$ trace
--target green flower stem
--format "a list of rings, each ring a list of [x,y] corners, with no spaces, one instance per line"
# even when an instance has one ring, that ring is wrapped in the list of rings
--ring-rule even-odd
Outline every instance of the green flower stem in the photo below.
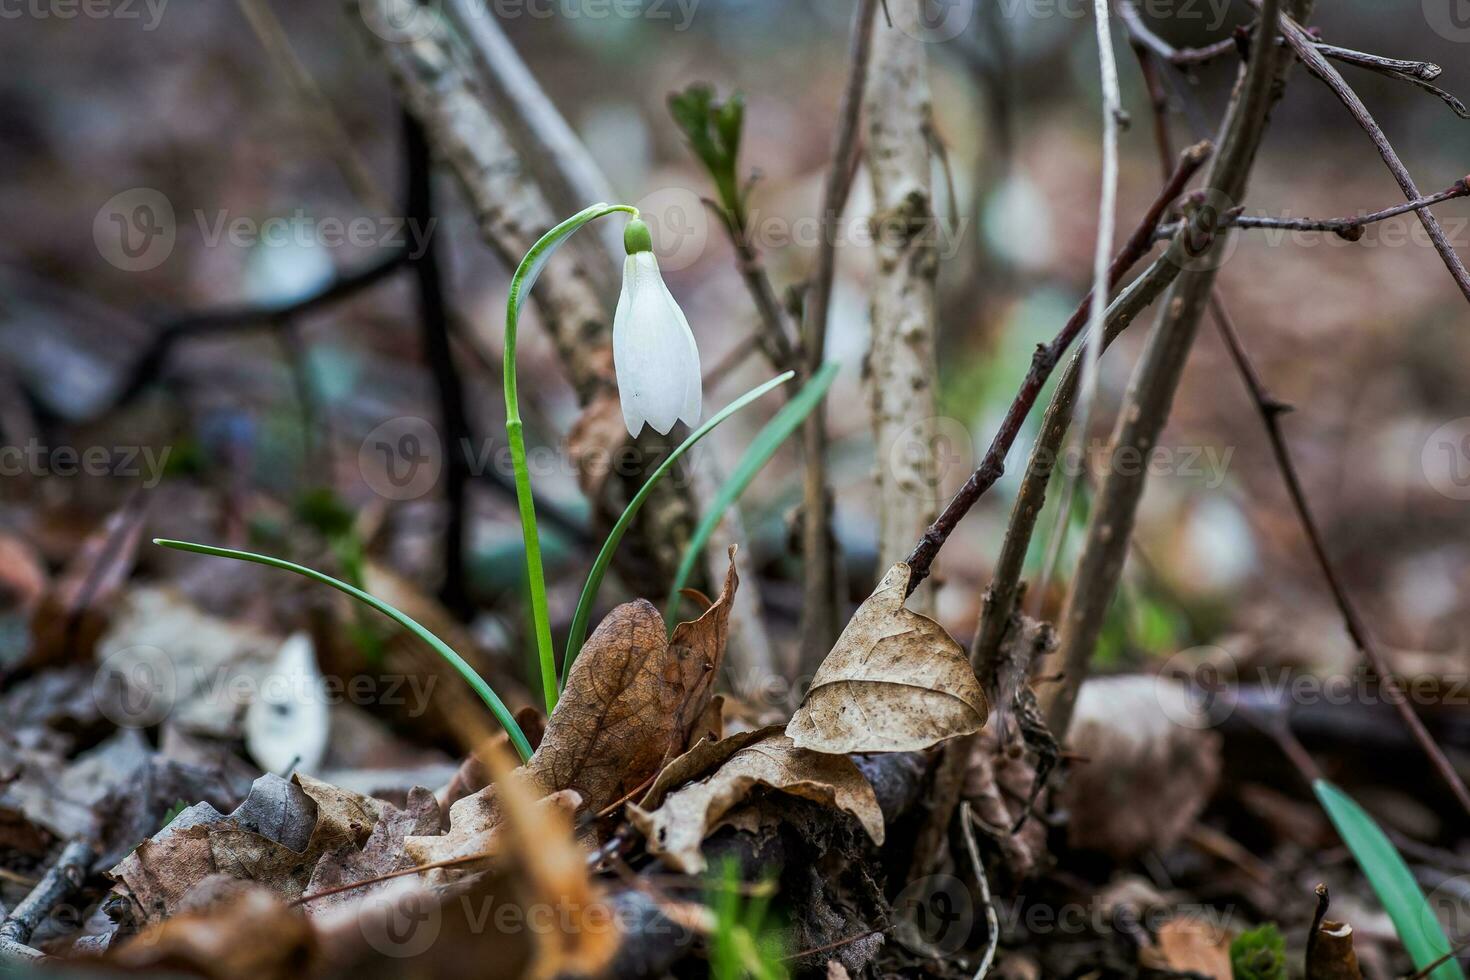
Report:
[[[533,619],[546,710],[549,716],[556,704],[559,692],[539,537],[519,407],[516,368],[516,347],[518,318],[525,300],[555,248],[583,225],[597,218],[617,212],[638,215],[637,209],[629,205],[600,203],[591,206],[557,225],[536,242],[521,261],[511,280],[506,311],[503,381],[508,441],[514,469],[514,480],[522,530]]]
[[[523,762],[529,760],[533,751],[528,740],[507,707],[486,681],[453,649],[427,629],[407,615],[363,590],[308,567],[266,555],[176,540],[156,538],[154,544],[177,550],[250,562],[292,572],[345,593],[390,618],[427,644],[442,657],[468,682],[504,728]]]
[[[760,397],[794,377],[794,372],[788,371],[742,395],[708,420],[692,433],[655,469],[624,510],[609,534],[590,571],[571,624],[562,672],[563,685],[584,641],[593,602],[617,546],[639,510],[658,482],[674,465],[680,457],[726,419]]]

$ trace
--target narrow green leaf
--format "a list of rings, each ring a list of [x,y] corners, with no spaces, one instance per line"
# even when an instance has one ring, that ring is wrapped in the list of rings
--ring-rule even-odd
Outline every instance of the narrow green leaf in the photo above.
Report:
[[[747,392],[710,418],[691,434],[658,466],[631,500],[611,530],[589,573],[571,624],[561,678],[563,685],[584,640],[593,602],[618,544],[639,510],[655,486],[683,455],[721,423],[741,409],[792,378],[795,372],[789,371]]]
[[[1359,865],[1389,916],[1402,943],[1417,969],[1423,970],[1446,955],[1452,948],[1431,905],[1398,851],[1370,815],[1340,789],[1326,780],[1318,779],[1312,784],[1316,796]],[[1456,960],[1450,957],[1428,974],[1430,980],[1465,980],[1465,974]]]
[[[824,365],[792,399],[762,428],[705,510],[701,521],[686,548],[666,602],[666,617],[670,632],[677,621],[677,607],[680,590],[684,588],[699,558],[724,514],[740,497],[778,449],[820,402],[838,373],[838,365],[833,362]]]
[[[427,644],[449,663],[469,684],[481,698],[504,728],[523,761],[529,760],[533,750],[510,711],[486,681],[451,647],[419,623],[389,604],[360,589],[311,568],[267,555],[170,539],[154,538],[154,544],[182,551],[249,562],[292,572],[333,588],[356,599],[393,620]]]
[[[527,464],[522,421],[519,414],[516,360],[518,319],[525,300],[555,249],[580,227],[595,219],[617,212],[637,215],[637,209],[628,205],[598,203],[559,223],[538,240],[522,259],[512,278],[507,301],[504,352],[503,385],[506,409],[506,429],[512,458],[517,502],[521,522],[534,629],[544,698],[548,717],[555,706],[559,692],[551,634],[546,590],[534,501]]]

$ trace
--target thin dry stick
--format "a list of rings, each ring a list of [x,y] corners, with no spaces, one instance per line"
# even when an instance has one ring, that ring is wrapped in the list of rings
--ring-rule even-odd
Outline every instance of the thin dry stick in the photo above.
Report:
[[[960,802],[959,812],[962,835],[974,869],[982,903],[984,908],[988,933],[987,945],[976,971],[973,975],[974,980],[983,980],[988,973],[998,948],[1000,933],[998,916],[995,910],[986,873],[979,852],[974,830],[978,822],[969,801]]]
[[[1110,469],[1098,493],[1088,526],[1084,547],[1060,625],[1061,644],[1045,673],[1063,673],[1062,681],[1048,691],[1048,724],[1059,739],[1064,738],[1079,688],[1119,580],[1145,478],[1144,468],[1117,467]],[[1230,235],[1229,228],[1216,235],[1220,211],[1203,206],[1197,210],[1185,237],[1198,233],[1213,235],[1209,245],[1181,272],[1166,301],[1163,316],[1149,338],[1118,417],[1110,447],[1110,459],[1126,452],[1144,458],[1156,443],[1166,421],[1184,365]],[[1228,111],[1220,147],[1206,182],[1206,200],[1238,201],[1243,198],[1249,174],[1264,135],[1267,114],[1288,62],[1274,44],[1256,44]],[[1282,0],[1267,0],[1257,36],[1274,37]]]
[[[983,597],[981,621],[971,648],[971,661],[981,679],[990,689],[995,687],[997,654],[1021,593],[1021,576],[1028,548],[1046,499],[1047,484],[1060,457],[1081,381],[1082,355],[1079,350],[1067,367],[1047,408],[1013,507],[991,582]],[[1185,238],[1181,235],[1176,243],[1177,251],[1157,258],[1110,306],[1106,315],[1103,346],[1107,346],[1171,285],[1180,271]]]
[[[1370,138],[1407,199],[1414,200],[1421,196],[1411,176],[1385,135],[1357,94],[1319,51],[1306,31],[1291,17],[1282,17],[1281,30],[1288,43],[1310,72],[1326,83]],[[1417,213],[1436,249],[1465,297],[1470,301],[1470,275],[1432,212],[1422,207]],[[1259,8],[1262,0],[1250,0]]]
[[[1436,204],[1470,195],[1470,178],[1461,178],[1444,190],[1400,204],[1358,216],[1324,219],[1300,219],[1245,215],[1235,212],[1227,213],[1222,224],[1229,227],[1333,232],[1351,240],[1356,240],[1364,226]],[[1181,226],[1180,222],[1161,225],[1154,236],[1161,239],[1171,237]]]
[[[858,124],[871,49],[877,0],[858,0],[849,57],[849,72],[840,106],[832,160],[825,182],[819,218],[822,233],[814,276],[804,312],[803,346],[806,356],[806,377],[816,373],[823,361],[833,276],[838,225],[855,175],[859,151]],[[830,518],[831,500],[826,478],[825,404],[818,404],[801,428],[804,463],[801,535],[804,570],[799,663],[815,664],[825,655],[838,630],[838,579]]]
[[[0,954],[23,958],[37,958],[43,955],[26,945],[35,931],[58,904],[64,901],[81,887],[97,854],[87,841],[77,840],[67,844],[55,862],[31,891],[0,923]]]
[[[286,32],[265,0],[238,0],[238,5],[260,43],[286,77],[300,99],[314,118],[321,141],[356,196],[376,208],[383,214],[392,214],[394,206],[372,175],[364,160],[356,151],[339,117],[312,76],[294,52]]]
[[[912,569],[909,593],[928,575],[934,558],[959,522],[974,504],[1004,474],[1004,460],[1047,379],[1063,353],[1087,323],[1093,296],[1089,293],[1049,344],[1039,346],[1033,356],[1031,366],[979,466],[920,539],[906,560]],[[1161,216],[1208,157],[1210,145],[1202,142],[1182,155],[1179,166],[1114,260],[1108,275],[1109,285],[1115,286],[1126,272],[1148,251],[1153,229]]]
[[[1096,39],[1101,68],[1104,110],[1103,173],[1099,215],[1099,228],[1094,254],[1093,292],[1101,295],[1106,257],[1111,247],[1117,187],[1117,150],[1119,119],[1123,114],[1120,89],[1108,22],[1108,0],[1095,0]],[[1078,440],[1085,440],[1089,430],[1098,382],[1099,361],[1103,340],[1103,303],[1091,306],[1086,344],[1083,348],[1083,363],[1080,418],[1076,431]],[[1064,474],[1062,491],[1058,508],[1059,518],[1044,567],[1050,569],[1059,556],[1066,527],[1066,517],[1070,512],[1078,474],[1070,472]],[[1043,573],[1044,583],[1050,573]]]
[[[1470,814],[1470,791],[1422,722],[1398,681],[1387,658],[1368,630],[1328,554],[1320,528],[1312,513],[1297,470],[1281,430],[1280,416],[1291,409],[1270,394],[1242,345],[1233,323],[1216,295],[1212,298],[1211,312],[1260,416],[1294,509],[1318,564],[1353,640],[1379,679],[1385,698],[1390,701],[1415,740],[1462,807]]]
[[[1211,312],[1234,363],[1258,411],[1300,524],[1353,640],[1391,695],[1402,692],[1356,609],[1326,551],[1323,537],[1311,511],[1294,463],[1280,426],[1280,416],[1291,410],[1289,406],[1272,396],[1247,353],[1217,289],[1210,297]],[[1470,795],[1461,779],[1405,698],[1399,696],[1392,699],[1410,733],[1462,805],[1470,812]],[[1167,116],[1162,101],[1156,97],[1154,122],[1161,150],[1161,164],[1167,166],[1170,141]],[[1470,192],[1470,179],[1461,179],[1450,191]],[[1145,80],[1152,93],[1158,79],[1145,70]],[[1148,65],[1148,53],[1139,51],[1141,68]]]

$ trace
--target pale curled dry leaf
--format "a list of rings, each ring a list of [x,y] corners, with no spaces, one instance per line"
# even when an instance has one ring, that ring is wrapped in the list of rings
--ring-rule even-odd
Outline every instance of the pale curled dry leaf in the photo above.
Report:
[[[330,731],[329,702],[325,682],[318,668],[314,646],[309,633],[299,632],[286,639],[245,713],[244,732],[247,751],[265,772],[285,772],[295,768],[307,772],[318,772],[327,751]]]
[[[983,727],[989,713],[986,698],[963,649],[936,622],[903,607],[910,569],[902,561],[891,568],[870,597],[860,606],[815,674],[805,698],[785,730],[797,747],[830,753],[918,751],[951,737],[973,733]]]
[[[844,810],[856,817],[876,844],[884,842],[885,826],[875,793],[854,763],[845,756],[820,753],[796,747],[788,737],[770,729],[754,739],[735,736],[743,742],[711,776],[670,792],[655,811],[629,805],[629,817],[648,840],[648,849],[675,870],[695,875],[706,868],[700,845],[730,811],[746,799],[756,787],[762,786]]]

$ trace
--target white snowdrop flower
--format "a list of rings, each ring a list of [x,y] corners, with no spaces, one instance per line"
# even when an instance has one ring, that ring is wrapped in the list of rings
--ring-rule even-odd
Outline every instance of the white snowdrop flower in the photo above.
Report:
[[[694,428],[701,416],[702,388],[699,354],[686,317],[664,283],[653,251],[648,226],[636,217],[627,224],[624,237],[626,252],[622,287],[613,322],[613,347],[615,370],[624,420],[630,435],[637,436],[646,422],[661,434],[667,434],[679,420]]]

